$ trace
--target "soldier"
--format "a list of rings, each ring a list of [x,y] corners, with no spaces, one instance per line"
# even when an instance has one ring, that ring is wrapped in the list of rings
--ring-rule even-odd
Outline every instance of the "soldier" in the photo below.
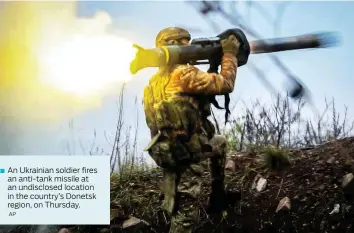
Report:
[[[221,211],[225,206],[222,201],[226,199],[226,193],[224,185],[224,170],[227,145],[226,138],[220,135],[215,135],[215,129],[213,125],[207,118],[210,114],[211,106],[207,96],[228,94],[233,91],[237,70],[237,59],[235,55],[238,51],[240,44],[234,36],[222,41],[223,54],[220,74],[204,72],[195,67],[188,64],[169,67],[161,67],[158,71],[149,81],[149,85],[144,88],[144,108],[147,124],[150,129],[152,141],[145,149],[163,171],[164,200],[161,207],[172,215],[170,233],[186,233],[193,232],[197,219],[197,200],[201,191],[201,178],[203,171],[200,159],[207,153],[212,154],[210,161],[212,185],[212,190],[209,200],[210,210]],[[188,45],[191,38],[189,32],[181,28],[171,27],[159,32],[156,38],[156,47],[162,47],[168,45]],[[183,176],[188,177],[187,181],[183,182]]]

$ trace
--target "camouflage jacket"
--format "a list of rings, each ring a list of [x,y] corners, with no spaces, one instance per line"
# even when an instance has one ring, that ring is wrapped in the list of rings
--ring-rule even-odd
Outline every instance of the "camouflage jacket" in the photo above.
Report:
[[[167,70],[161,70],[149,80],[149,85],[145,87],[144,94],[144,108],[147,124],[150,129],[152,138],[160,132],[164,130],[181,131],[189,138],[194,133],[198,133],[205,132],[209,139],[214,135],[215,130],[211,122],[207,120],[207,116],[210,115],[210,104],[202,97],[209,95],[221,95],[233,92],[237,70],[237,60],[235,56],[231,54],[225,54],[222,59],[220,74],[214,73],[209,73],[199,70],[197,67],[189,65],[178,65]]]

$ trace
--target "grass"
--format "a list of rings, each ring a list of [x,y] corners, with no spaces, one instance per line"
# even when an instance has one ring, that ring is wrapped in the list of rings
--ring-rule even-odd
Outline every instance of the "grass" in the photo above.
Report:
[[[127,213],[134,215],[135,211],[139,211],[139,213],[151,213],[155,211],[152,209],[152,202],[159,202],[160,188],[160,183],[162,176],[162,172],[157,168],[151,168],[147,170],[145,169],[136,169],[128,175],[124,174],[113,173],[111,176],[111,209],[115,209],[111,211],[111,219],[118,216],[122,215],[123,216]],[[120,209],[120,214],[115,210]],[[129,206],[125,205],[130,202]]]
[[[270,170],[274,170],[278,171],[283,169],[290,165],[292,161],[291,154],[287,149],[272,147],[274,146],[268,146],[264,148],[263,148],[259,154],[258,153],[258,157],[257,161],[261,167]]]

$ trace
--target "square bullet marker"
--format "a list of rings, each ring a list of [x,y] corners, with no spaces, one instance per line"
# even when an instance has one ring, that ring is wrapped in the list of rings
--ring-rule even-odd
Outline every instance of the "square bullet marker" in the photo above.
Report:
[[[0,173],[5,173],[5,169],[1,168],[0,169]]]

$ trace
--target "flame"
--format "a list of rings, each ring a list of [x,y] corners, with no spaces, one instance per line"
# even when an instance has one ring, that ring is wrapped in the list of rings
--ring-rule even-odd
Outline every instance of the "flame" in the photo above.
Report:
[[[17,118],[16,121],[33,120],[59,119],[63,117],[70,117],[87,109],[99,106],[102,99],[112,87],[130,79],[129,64],[136,52],[131,42],[121,37],[115,32],[109,31],[112,20],[107,13],[99,12],[92,18],[77,18],[76,13],[76,2],[3,2],[0,11],[0,53],[2,57],[0,61],[0,110],[2,117]]]
[[[65,29],[58,34],[66,36],[50,44],[43,42],[40,48],[38,55],[41,68],[41,73],[40,77],[42,82],[63,91],[83,97],[98,92],[113,83],[120,82],[127,82],[131,77],[129,70],[130,61],[134,58],[136,52],[133,47],[131,42],[119,37],[112,35],[108,35],[99,30],[96,32],[90,29],[90,35],[84,30],[76,32],[66,32]],[[93,20],[102,20],[102,15],[97,15]]]

